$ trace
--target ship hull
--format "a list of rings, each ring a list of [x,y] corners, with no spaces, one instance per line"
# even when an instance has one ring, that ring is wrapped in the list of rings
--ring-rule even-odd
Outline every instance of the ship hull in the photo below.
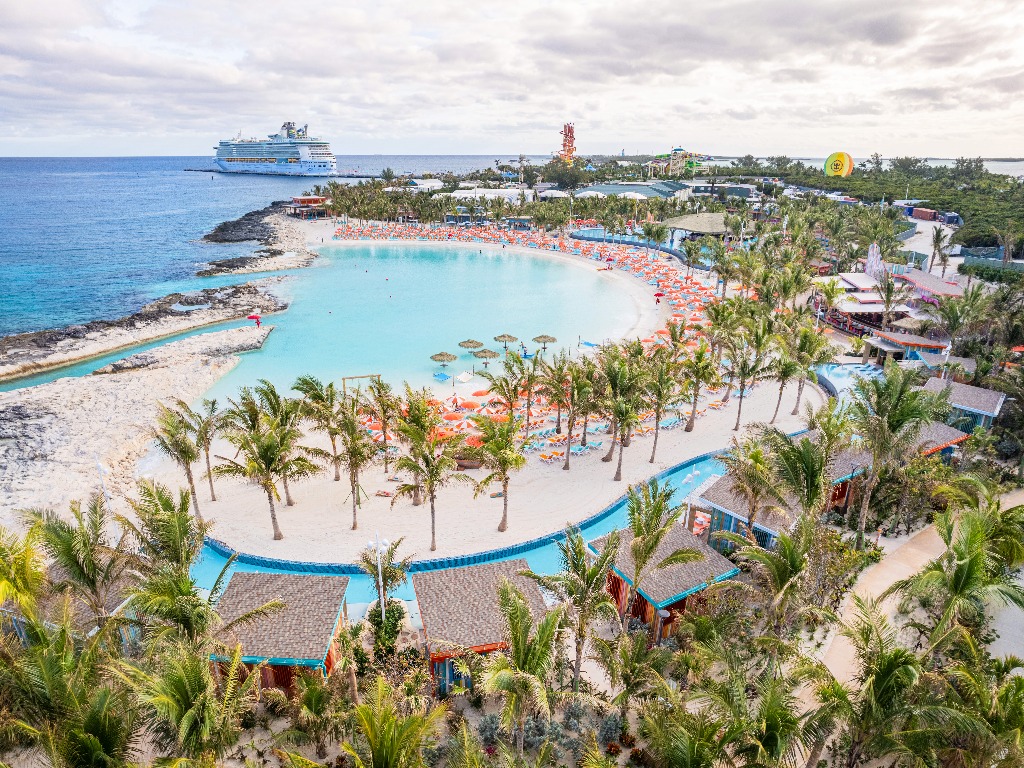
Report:
[[[221,172],[242,174],[259,175],[300,176],[331,176],[336,175],[336,170],[332,168],[312,167],[306,167],[301,163],[278,162],[274,163],[259,163],[227,162],[218,158],[214,158],[214,163]]]

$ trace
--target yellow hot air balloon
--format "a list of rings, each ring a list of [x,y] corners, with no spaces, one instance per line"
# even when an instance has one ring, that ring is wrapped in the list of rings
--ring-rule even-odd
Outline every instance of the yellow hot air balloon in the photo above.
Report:
[[[847,152],[834,152],[826,160],[824,166],[824,171],[826,176],[849,176],[852,172],[854,165],[853,159]]]

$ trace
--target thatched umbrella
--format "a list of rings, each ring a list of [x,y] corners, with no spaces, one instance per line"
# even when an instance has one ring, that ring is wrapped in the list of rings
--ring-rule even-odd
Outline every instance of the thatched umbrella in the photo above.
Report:
[[[494,341],[503,343],[507,353],[508,344],[518,341],[518,338],[506,333],[501,334],[501,335],[494,337]]]
[[[441,364],[443,368],[449,363],[456,360],[457,356],[447,352],[439,352],[439,353],[432,355],[430,359]]]
[[[477,349],[484,346],[483,343],[473,339],[468,339],[459,343],[459,346],[463,348],[472,350]]]
[[[548,335],[541,335],[533,339],[534,342],[542,345],[543,351],[546,351],[547,344],[557,342],[557,339],[555,337]]]
[[[499,353],[489,349],[481,349],[473,353],[475,357],[484,360],[484,366],[487,367],[490,359],[494,359],[500,357]]]

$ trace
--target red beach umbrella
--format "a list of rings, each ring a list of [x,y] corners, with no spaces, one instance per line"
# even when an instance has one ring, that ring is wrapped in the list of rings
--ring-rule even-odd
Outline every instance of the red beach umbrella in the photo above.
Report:
[[[258,314],[252,314],[246,317],[246,319],[253,320],[258,320],[262,317]]]
[[[656,297],[664,297],[665,295],[665,293],[661,292],[658,292],[654,293],[655,298]]]

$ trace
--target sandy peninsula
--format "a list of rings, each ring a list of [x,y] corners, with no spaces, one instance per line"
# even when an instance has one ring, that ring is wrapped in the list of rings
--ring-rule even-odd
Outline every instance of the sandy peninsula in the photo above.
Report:
[[[117,498],[133,491],[136,461],[149,447],[147,432],[154,422],[158,403],[180,398],[189,401],[197,399],[238,362],[237,353],[259,348],[273,327],[265,325],[260,329],[249,327],[199,334],[126,359],[107,374],[61,379],[41,385],[0,393],[0,526],[17,525],[16,511],[32,506],[65,510],[70,499],[83,499],[100,488],[100,468],[104,467],[107,490]]]

